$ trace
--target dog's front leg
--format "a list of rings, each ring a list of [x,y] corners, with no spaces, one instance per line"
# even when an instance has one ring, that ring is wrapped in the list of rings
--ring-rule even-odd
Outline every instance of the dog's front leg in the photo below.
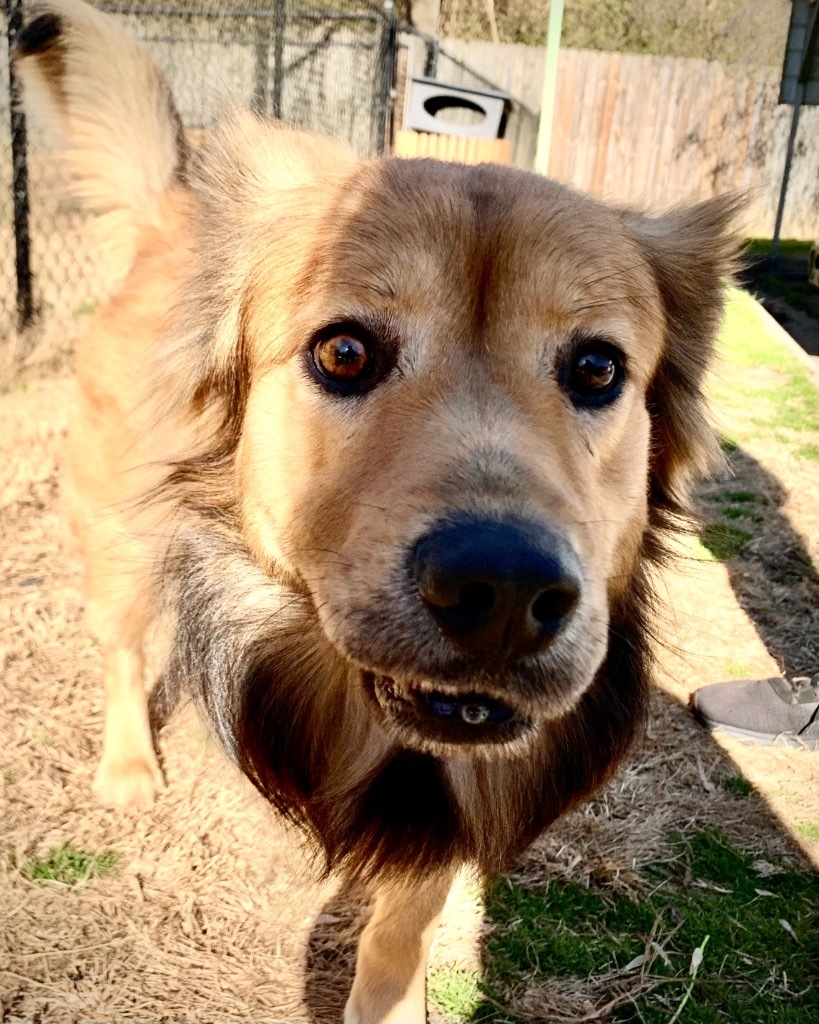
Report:
[[[149,717],[145,675],[146,670],[142,651],[122,647],[104,652],[105,715],[102,757],[95,777],[94,788],[101,801],[106,805],[149,807],[164,783],[154,748]]]
[[[373,915],[361,936],[353,986],[345,1009],[344,1024],[426,1024],[426,997],[425,980],[428,952],[455,873],[450,870],[420,881],[392,881],[379,889]]]

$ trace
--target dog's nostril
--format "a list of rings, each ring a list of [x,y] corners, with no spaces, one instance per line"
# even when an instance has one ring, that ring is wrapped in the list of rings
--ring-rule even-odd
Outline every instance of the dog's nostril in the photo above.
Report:
[[[571,585],[560,587],[550,588],[539,595],[532,604],[531,611],[533,617],[540,625],[549,626],[559,620],[566,619],[576,608],[579,598],[579,588]]]
[[[480,582],[466,583],[461,589],[458,609],[468,614],[478,616],[487,614],[492,611],[495,603],[495,591],[491,584]]]

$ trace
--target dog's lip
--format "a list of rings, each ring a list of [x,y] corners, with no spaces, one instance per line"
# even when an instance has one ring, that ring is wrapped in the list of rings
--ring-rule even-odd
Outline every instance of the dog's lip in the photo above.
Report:
[[[366,672],[364,676],[365,687],[394,733],[409,746],[438,751],[444,748],[471,748],[494,747],[516,743],[532,732],[535,724],[531,716],[502,695],[437,683],[428,679],[406,682],[387,676]]]

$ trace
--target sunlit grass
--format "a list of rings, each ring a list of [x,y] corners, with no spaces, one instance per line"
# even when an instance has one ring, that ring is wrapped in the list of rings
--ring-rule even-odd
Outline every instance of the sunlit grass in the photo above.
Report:
[[[671,840],[669,856],[649,870],[652,886],[639,898],[555,879],[541,886],[498,880],[488,890],[487,911],[492,927],[487,939],[486,974],[480,984],[487,998],[461,1020],[488,1021],[534,978],[607,978],[645,968],[644,987],[633,1001],[616,1009],[610,1019],[621,1024],[668,1024],[690,990],[681,1019],[688,1024],[814,1024],[819,1018],[819,990],[815,987],[819,950],[819,876],[766,863],[762,875],[753,857],[736,849],[721,832],[709,829]],[[752,789],[738,776],[725,787],[742,800]],[[695,979],[690,975],[691,957],[709,936]],[[504,1014],[504,1020],[519,1020],[512,1014]],[[663,949],[660,957],[652,941]]]

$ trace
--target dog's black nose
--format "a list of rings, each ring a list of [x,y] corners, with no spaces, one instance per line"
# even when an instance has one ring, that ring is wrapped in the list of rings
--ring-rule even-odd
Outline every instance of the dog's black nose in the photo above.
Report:
[[[569,543],[546,528],[529,523],[470,519],[444,523],[422,537],[415,548],[414,571],[420,595],[444,634],[461,649],[483,661],[491,663],[518,659],[544,649],[556,636],[572,614],[580,598],[580,566]]]

